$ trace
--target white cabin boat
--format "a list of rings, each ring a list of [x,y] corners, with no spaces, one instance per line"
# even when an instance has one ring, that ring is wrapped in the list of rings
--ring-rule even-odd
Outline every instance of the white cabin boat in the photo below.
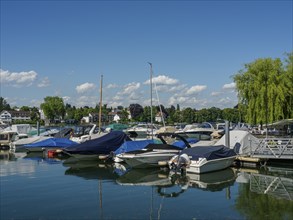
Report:
[[[170,169],[177,171],[185,171],[188,173],[195,173],[199,174],[204,173],[211,172],[224,169],[232,165],[236,158],[236,154],[233,149],[228,148],[223,145],[216,146],[201,146],[190,148],[184,149],[180,154],[173,157],[168,163]]]
[[[193,124],[187,125],[181,130],[176,131],[176,133],[187,136],[187,137],[192,138],[196,138],[200,140],[209,140],[211,139],[211,135],[215,130],[214,126],[211,123],[205,122],[198,124]]]
[[[155,135],[159,129],[156,125],[152,124],[138,124],[132,127],[127,129],[126,132],[131,137],[145,137]]]
[[[116,155],[119,159],[124,161],[130,166],[134,168],[140,168],[153,167],[166,166],[169,160],[175,155],[176,155],[182,151],[182,149],[191,147],[188,141],[182,137],[178,135],[169,133],[161,133],[156,136],[161,139],[161,143],[150,143],[142,149],[127,152]],[[166,140],[164,140],[169,138],[167,137],[172,138],[176,137],[182,140],[179,142],[175,142],[172,144],[168,144]]]

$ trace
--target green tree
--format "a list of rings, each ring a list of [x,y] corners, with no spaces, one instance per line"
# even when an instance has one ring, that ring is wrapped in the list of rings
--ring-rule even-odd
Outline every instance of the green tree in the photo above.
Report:
[[[30,109],[30,113],[31,117],[30,115],[32,121],[36,123],[40,118],[39,109],[37,107],[33,107]]]
[[[239,113],[238,109],[234,108],[226,108],[222,110],[222,119],[227,120],[231,122],[240,122],[239,117]]]
[[[83,117],[84,116],[83,109],[81,108],[79,108],[75,110],[74,113],[74,119],[79,122],[80,122],[80,121]]]
[[[209,109],[205,108],[204,108],[200,110],[198,110],[195,114],[195,121],[199,123],[210,121],[211,121],[210,118],[211,118]]]
[[[128,114],[127,109],[123,109],[122,111],[121,109],[120,115],[121,113],[121,118],[120,122],[122,123],[126,123],[130,120],[128,120],[129,112]]]
[[[143,107],[141,105],[137,104],[130,104],[129,109],[131,116],[132,119],[137,120],[141,115],[144,111]]]
[[[195,116],[194,112],[196,112],[191,108],[189,107],[182,110],[182,121],[189,124],[194,122]]]
[[[175,111],[176,113],[176,109],[172,104],[170,108],[166,108],[167,116],[168,114],[166,122],[170,125],[176,123],[174,122],[179,122],[179,118],[176,118]]]
[[[245,65],[245,69],[241,71],[233,77],[236,84],[236,88],[238,92],[239,103],[247,106],[246,121],[253,124],[260,124],[272,122],[279,119],[286,118],[286,116],[284,113],[284,104],[286,107],[286,93],[289,91],[285,83],[285,76],[284,71],[282,67],[282,63],[280,59],[264,58],[266,59],[258,59],[251,63]]]
[[[44,103],[41,104],[41,109],[43,110],[46,117],[51,120],[60,119],[64,118],[65,112],[65,107],[62,98],[55,96],[48,96],[44,98]]]
[[[66,104],[65,107],[66,114],[65,118],[68,119],[74,119],[75,111],[76,111],[76,107],[74,105],[73,108],[70,104]]]
[[[19,109],[22,111],[30,111],[30,107],[26,106],[23,106]]]
[[[214,107],[212,107],[206,110],[208,110],[208,116],[206,121],[214,122],[217,121],[217,120],[222,118],[222,110],[218,108]]]
[[[285,100],[283,108],[285,118],[293,118],[293,88],[293,52],[289,53],[286,54],[286,55],[284,68],[283,81],[285,85]]]
[[[9,110],[12,108],[10,106],[7,102],[3,97],[0,97],[0,112],[4,110]]]

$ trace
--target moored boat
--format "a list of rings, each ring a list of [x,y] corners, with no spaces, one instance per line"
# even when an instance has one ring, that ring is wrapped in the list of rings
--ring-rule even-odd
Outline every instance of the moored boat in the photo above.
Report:
[[[219,145],[217,146],[201,146],[185,149],[178,155],[174,156],[168,163],[170,169],[177,171],[184,171],[188,173],[204,173],[211,172],[224,169],[232,165],[236,157],[236,154],[234,150],[224,146],[225,145]]]
[[[187,140],[179,135],[172,133],[161,133],[156,136],[163,142],[159,144],[153,143],[148,144],[145,148],[138,150],[122,153],[116,156],[123,160],[129,165],[134,168],[142,168],[151,167],[166,166],[168,161],[175,155],[177,155],[182,149],[191,147]],[[168,137],[176,137],[182,140],[178,143],[168,144],[164,138]]]
[[[30,152],[41,152],[45,150],[53,150],[60,149],[71,146],[77,145],[77,143],[66,138],[50,138],[48,139],[34,143],[29,144],[25,145],[24,146],[25,149]]]
[[[82,160],[95,159],[103,159],[108,158],[111,153],[112,152],[119,148],[125,141],[129,141],[131,140],[124,132],[120,131],[113,131],[111,132],[106,134],[98,138],[84,142],[75,146],[71,146],[63,149],[63,152],[78,159]]]

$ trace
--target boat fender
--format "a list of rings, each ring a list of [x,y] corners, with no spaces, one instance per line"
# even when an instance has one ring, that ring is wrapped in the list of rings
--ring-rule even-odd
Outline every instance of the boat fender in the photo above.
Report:
[[[105,160],[108,159],[108,155],[100,155],[97,157],[101,160]]]
[[[158,161],[158,165],[161,166],[165,166],[169,163],[166,161]]]
[[[56,151],[54,150],[48,150],[47,152],[47,156],[48,158],[52,158],[56,155]]]

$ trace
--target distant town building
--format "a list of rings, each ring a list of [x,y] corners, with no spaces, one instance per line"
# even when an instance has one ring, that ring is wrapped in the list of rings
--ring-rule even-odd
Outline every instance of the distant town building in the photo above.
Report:
[[[89,117],[88,121],[90,122],[87,123],[95,123],[99,121],[99,114],[97,113],[89,113],[89,114],[88,118]]]
[[[29,111],[19,111],[11,110],[13,111],[3,110],[0,114],[0,118],[1,122],[6,123],[4,124],[9,124],[13,123],[13,121],[19,120],[23,121],[27,121],[31,120],[30,114],[31,115]]]
[[[164,112],[160,113],[162,112],[158,112],[155,117],[155,121],[159,123],[163,122],[163,118],[165,121],[166,118],[166,114]]]
[[[119,122],[122,118],[123,120],[123,115],[121,110],[117,109],[116,109],[112,110],[112,111],[108,113],[108,121],[110,122],[114,122],[112,121]]]

